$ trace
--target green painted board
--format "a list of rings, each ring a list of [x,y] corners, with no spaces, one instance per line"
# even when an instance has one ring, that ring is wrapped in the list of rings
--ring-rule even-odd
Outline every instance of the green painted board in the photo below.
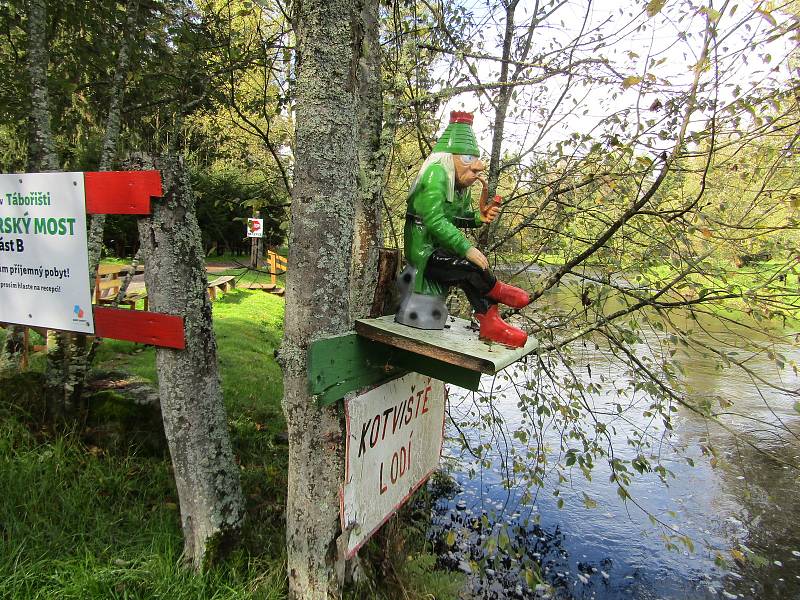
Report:
[[[477,331],[471,328],[469,321],[452,317],[448,317],[448,326],[443,330],[423,330],[396,323],[393,315],[376,318],[357,320],[355,326],[356,331],[359,335],[375,341],[425,357],[473,371],[492,375],[536,350],[538,346],[536,338],[529,338],[527,343],[523,348],[513,349],[497,344],[491,344],[479,340]]]
[[[353,332],[343,335],[318,340],[312,343],[309,354],[309,381],[310,391],[321,405],[331,404],[343,398],[347,393],[381,383],[413,371],[473,390],[479,389],[480,373],[433,358],[422,356],[361,337]]]

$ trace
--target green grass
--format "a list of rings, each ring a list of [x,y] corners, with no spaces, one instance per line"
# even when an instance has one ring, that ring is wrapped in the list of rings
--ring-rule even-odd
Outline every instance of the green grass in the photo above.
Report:
[[[185,569],[181,562],[182,540],[177,497],[168,456],[146,456],[133,450],[113,451],[86,445],[76,433],[52,437],[37,425],[36,391],[41,387],[42,375],[34,370],[0,378],[0,524],[0,599],[151,599],[187,600],[282,599],[286,597],[284,512],[287,469],[287,447],[276,434],[286,430],[281,408],[282,374],[273,357],[282,337],[284,299],[258,291],[234,290],[220,296],[212,305],[223,389],[234,449],[239,463],[248,513],[241,544],[224,563],[201,575]],[[462,581],[457,575],[436,571],[431,555],[425,553],[425,536],[418,536],[407,545],[412,559],[402,552],[393,557],[393,570],[405,579],[402,586],[365,585],[348,594],[348,598],[453,598]],[[155,349],[127,342],[104,340],[97,355],[98,369],[119,369],[155,383]],[[34,363],[41,367],[41,354]],[[401,587],[407,596],[397,595]]]
[[[274,438],[285,427],[281,410],[282,377],[273,355],[282,334],[283,299],[260,292],[234,291],[224,295],[213,305],[226,404],[247,501],[248,521],[241,546],[224,564],[200,576],[181,567],[182,539],[176,493],[168,457],[145,457],[132,452],[116,454],[82,444],[77,435],[48,437],[31,428],[32,420],[11,392],[0,393],[0,504],[0,598],[148,598],[191,599],[285,598],[286,592],[282,512],[285,499],[286,447]],[[154,349],[127,342],[106,340],[98,353],[99,367],[122,369],[151,381],[155,381]]]

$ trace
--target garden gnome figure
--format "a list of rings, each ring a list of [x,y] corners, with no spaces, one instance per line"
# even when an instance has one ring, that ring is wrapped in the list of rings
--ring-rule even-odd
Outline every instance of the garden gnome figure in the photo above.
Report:
[[[449,287],[458,286],[464,291],[480,324],[480,339],[499,343],[512,347],[523,347],[527,340],[527,333],[506,323],[498,315],[498,302],[519,310],[530,303],[530,296],[524,290],[499,282],[491,272],[486,257],[474,247],[459,228],[474,228],[493,221],[499,213],[499,197],[487,205],[488,188],[482,173],[484,167],[472,128],[473,114],[455,111],[450,115],[450,123],[422,166],[408,196],[404,235],[405,257],[408,264],[397,281],[401,294],[401,303],[395,319],[399,323],[423,329],[443,329],[448,313],[443,299]],[[472,209],[470,188],[476,181],[483,185],[479,213]]]

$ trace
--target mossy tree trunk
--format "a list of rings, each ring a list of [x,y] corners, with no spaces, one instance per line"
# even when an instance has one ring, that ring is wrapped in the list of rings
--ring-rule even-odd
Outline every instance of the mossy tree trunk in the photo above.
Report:
[[[361,52],[360,3],[355,0],[309,0],[296,4],[297,80],[295,175],[292,201],[286,299],[285,332],[280,356],[284,371],[284,408],[289,432],[289,462],[286,526],[290,598],[325,600],[340,597],[345,564],[340,550],[339,491],[343,476],[344,443],[342,415],[338,406],[319,408],[308,390],[308,348],[313,340],[350,330],[350,281],[355,199],[358,195],[358,62]]]
[[[164,198],[153,203],[152,217],[139,220],[139,233],[145,265],[145,278],[151,311],[179,315],[184,318],[186,350],[158,349],[156,356],[162,414],[177,486],[185,544],[184,558],[200,571],[238,540],[244,514],[244,505],[238,468],[234,459],[223,402],[217,359],[216,341],[212,325],[211,305],[206,292],[207,280],[199,226],[196,218],[194,199],[183,162],[172,157],[152,161],[141,157],[128,161],[128,169],[159,169],[162,174]]]
[[[47,0],[26,0],[27,36],[27,61],[31,103],[28,166],[29,171],[57,171],[60,167],[51,125],[51,114],[48,83],[49,53]],[[47,404],[49,416],[53,421],[70,423],[80,415],[80,398],[89,364],[86,348],[86,336],[64,333],[48,332],[48,347],[46,385]],[[101,160],[101,170],[108,170],[112,164],[121,126],[121,100],[128,68],[129,42],[135,28],[135,17],[140,0],[128,0],[126,7],[126,27],[122,34],[116,70],[114,76]],[[90,280],[87,285],[93,285],[91,277],[99,259],[105,215],[93,215],[89,234]],[[15,327],[8,340],[6,348],[12,355],[21,349],[21,328]]]
[[[26,0],[27,32],[27,63],[30,91],[31,109],[29,137],[28,170],[35,172],[51,172],[59,169],[59,162],[51,125],[50,99],[47,74],[49,65],[49,42],[47,38],[48,12],[47,0]],[[74,374],[72,368],[72,358],[75,352],[73,334],[49,331],[47,342],[48,351],[46,366],[45,393],[48,415],[51,420],[58,423],[77,414],[77,407],[74,402]],[[17,335],[12,336],[12,342]]]
[[[117,152],[117,147],[121,129],[122,103],[125,87],[125,82],[129,68],[130,47],[136,30],[136,18],[139,6],[139,0],[128,0],[126,6],[125,27],[120,36],[120,45],[111,90],[105,130],[99,167],[99,171],[108,171],[112,169]],[[88,235],[89,271],[91,280],[90,285],[94,285],[93,275],[99,263],[102,249],[104,229],[106,221],[106,214],[96,214],[91,216]]]
[[[379,33],[379,2],[363,2],[361,9],[363,29],[362,55],[359,61],[358,81],[359,191],[355,205],[354,234],[350,295],[352,315],[354,319],[368,316],[372,304],[377,279],[379,250],[383,242],[382,228],[383,208],[383,174],[387,149],[382,147],[383,97],[381,79],[381,51]]]

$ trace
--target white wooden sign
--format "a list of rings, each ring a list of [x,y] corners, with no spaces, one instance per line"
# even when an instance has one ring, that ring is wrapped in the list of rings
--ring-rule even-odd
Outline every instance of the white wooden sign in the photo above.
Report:
[[[360,547],[409,497],[439,465],[443,439],[445,392],[443,382],[414,372],[345,400],[346,426],[347,430],[345,483],[341,492],[341,517],[343,530],[350,531],[347,553],[351,559]]]
[[[263,219],[251,218],[247,218],[247,237],[255,237],[259,238],[263,237]]]
[[[87,333],[94,333],[94,327],[89,283],[85,201],[83,173],[56,173],[0,174],[0,322]]]

